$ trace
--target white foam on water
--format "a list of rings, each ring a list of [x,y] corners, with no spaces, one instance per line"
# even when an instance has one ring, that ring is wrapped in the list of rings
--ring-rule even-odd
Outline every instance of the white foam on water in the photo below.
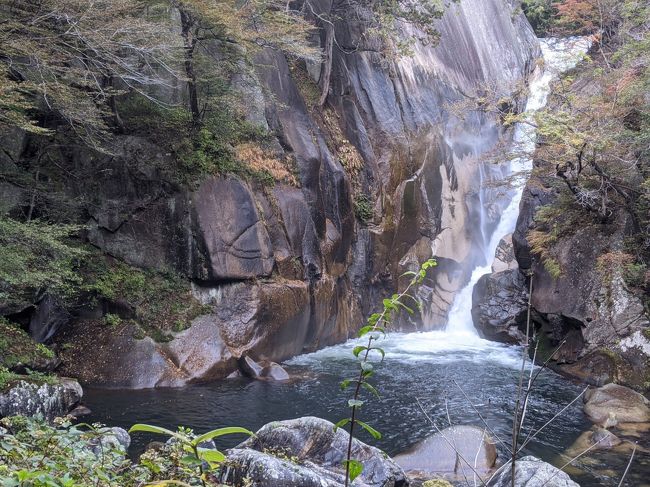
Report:
[[[471,314],[473,289],[480,278],[490,272],[495,253],[501,239],[514,231],[519,213],[519,207],[525,182],[525,176],[532,168],[536,142],[536,128],[533,122],[534,114],[546,105],[552,82],[563,72],[576,66],[590,47],[590,41],[586,38],[570,38],[566,39],[540,39],[544,62],[542,66],[538,67],[532,78],[525,112],[526,120],[516,125],[512,144],[521,155],[508,162],[510,176],[516,176],[515,186],[510,202],[503,212],[497,226],[490,239],[489,243],[483,250],[483,265],[478,266],[473,270],[469,283],[456,295],[448,316],[446,331],[451,341],[455,333],[466,335],[472,333],[476,334]],[[484,207],[481,211],[487,211]]]
[[[481,363],[487,360],[508,367],[515,369],[521,365],[521,354],[519,348],[485,340],[474,333],[464,333],[460,332],[452,334],[442,330],[424,332],[408,333],[390,333],[376,341],[375,345],[382,348],[385,352],[385,361],[393,362],[444,364],[465,360]],[[288,365],[299,365],[308,366],[333,361],[350,361],[352,346],[368,344],[366,338],[350,340],[346,343],[325,348],[312,353],[299,356],[289,361]]]

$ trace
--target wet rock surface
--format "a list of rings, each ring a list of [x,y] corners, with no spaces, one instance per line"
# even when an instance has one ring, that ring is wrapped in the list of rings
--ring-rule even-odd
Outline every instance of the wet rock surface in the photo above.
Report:
[[[641,298],[626,284],[623,265],[606,265],[606,271],[598,263],[617,258],[625,249],[626,229],[630,219],[624,214],[616,215],[609,224],[589,224],[585,222],[578,228],[566,230],[552,245],[552,255],[559,270],[558,275],[551,275],[540,257],[533,255],[525,235],[536,228],[534,216],[538,208],[553,202],[558,197],[547,178],[533,176],[525,188],[516,230],[513,236],[514,248],[520,268],[532,271],[533,287],[532,297],[533,317],[542,339],[542,356],[549,353],[562,342],[566,342],[549,364],[553,367],[598,387],[612,381],[643,391],[647,389],[647,364],[650,357],[650,342],[643,333],[650,325]]]
[[[274,362],[266,362],[258,363],[248,356],[243,356],[238,361],[239,368],[243,375],[247,377],[260,380],[281,381],[285,381],[290,379],[290,376],[282,366]]]
[[[75,380],[67,378],[59,378],[55,384],[37,384],[24,381],[20,381],[4,392],[0,393],[0,417],[16,415],[31,416],[39,415],[49,420],[66,415],[70,411],[78,404],[83,395],[83,391],[79,383]]]
[[[482,337],[492,340],[504,342],[518,343],[525,339],[525,333],[528,305],[528,297],[526,280],[518,269],[512,269],[482,276],[474,287],[472,298],[472,314],[474,325]]]
[[[231,482],[239,482],[248,477],[252,482],[252,487],[337,487],[344,485],[344,469],[341,462],[346,458],[348,435],[343,429],[334,430],[334,425],[328,421],[313,417],[305,417],[292,420],[269,423],[256,432],[256,436],[248,440],[227,452],[228,461],[221,480]],[[354,484],[363,487],[407,487],[409,483],[402,469],[384,453],[355,439],[353,443],[352,457],[364,463],[364,470]]]
[[[640,394],[626,387],[615,384],[608,384],[600,388],[588,390],[584,396],[584,410],[588,417],[595,423],[606,428],[618,425],[620,423],[643,423],[650,422],[650,401]]]
[[[572,481],[569,475],[553,466],[532,456],[528,456],[520,459],[516,462],[516,469],[514,482],[517,487],[581,487],[576,482]],[[489,483],[489,487],[511,487],[512,483],[512,472],[511,468],[504,468],[502,472],[494,479]]]
[[[439,474],[452,474],[461,480],[464,476],[472,477],[475,471],[481,474],[485,474],[496,464],[497,452],[495,444],[485,430],[471,426],[454,426],[443,430],[417,444],[411,449],[394,457],[395,462],[403,468],[410,475],[427,478]]]

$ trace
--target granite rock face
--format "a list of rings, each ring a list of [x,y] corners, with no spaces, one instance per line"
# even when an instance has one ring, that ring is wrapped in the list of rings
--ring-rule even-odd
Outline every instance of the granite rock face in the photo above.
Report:
[[[66,415],[70,411],[78,404],[84,394],[80,385],[76,380],[65,378],[59,378],[55,384],[38,384],[24,381],[20,381],[4,392],[0,393],[0,417],[17,415],[30,416],[39,415],[49,420]]]
[[[504,342],[518,343],[525,339],[525,333],[528,303],[526,280],[518,269],[512,269],[482,276],[474,287],[472,301],[472,314],[474,325],[482,337],[492,340]]]
[[[250,478],[252,487],[274,487],[280,485],[288,487],[339,487],[344,485],[344,470],[342,463],[346,456],[349,435],[342,429],[334,430],[334,425],[328,421],[314,417],[305,417],[292,420],[269,423],[256,432],[255,436],[227,452],[227,464],[221,480],[225,482],[238,482],[245,478]],[[363,463],[364,469],[354,484],[362,487],[407,487],[409,483],[402,469],[383,452],[354,439],[352,456]]]
[[[531,456],[520,458],[516,463],[515,480],[514,480],[516,487],[581,487],[576,482],[572,481],[569,475],[553,466],[536,458]],[[508,487],[512,485],[512,472],[510,468],[507,468],[493,480],[489,483],[489,487]]]
[[[650,343],[644,332],[650,325],[641,298],[626,284],[623,265],[616,264],[616,259],[623,254],[628,220],[622,213],[607,224],[585,224],[577,231],[566,231],[552,245],[552,255],[560,271],[559,275],[551,275],[540,257],[533,255],[529,244],[524,236],[537,227],[532,217],[540,206],[554,201],[557,196],[550,187],[551,183],[541,178],[532,178],[525,189],[516,231],[513,237],[516,257],[521,268],[532,273],[533,285],[532,297],[533,317],[547,351],[566,341],[550,365],[599,387],[613,381],[641,390],[647,389],[650,354]]]
[[[318,66],[291,65],[281,52],[266,49],[256,53],[256,68],[232,81],[233,90],[246,98],[246,119],[272,134],[279,157],[294,161],[296,184],[277,182],[271,187],[232,176],[207,177],[195,187],[184,187],[165,178],[165,168],[174,167],[173,156],[142,136],[115,135],[109,154],[69,143],[61,133],[48,156],[67,171],[93,173],[93,178],[68,178],[60,184],[68,196],[82,202],[79,218],[87,219],[87,240],[105,253],[136,266],[179,274],[193,281],[198,298],[214,306],[214,311],[165,344],[134,339],[127,329],[113,336],[104,333],[97,352],[68,356],[64,367],[89,383],[126,387],[166,386],[224,377],[236,370],[236,360],[246,354],[256,360],[281,361],[293,355],[343,341],[353,334],[380,299],[401,287],[400,275],[435,254],[440,263],[425,294],[430,303],[431,328],[443,324],[453,293],[467,281],[475,258],[469,248],[480,238],[478,193],[483,179],[496,169],[480,166],[479,157],[508,135],[495,117],[472,115],[461,121],[448,110],[449,103],[482,90],[487,84],[502,96],[514,95],[541,55],[535,35],[522,14],[509,0],[464,0],[453,2],[436,27],[442,35],[438,46],[415,44],[413,57],[387,62],[378,55],[378,40],[367,36],[355,15],[333,15],[337,39],[344,46],[360,44],[362,48],[349,53],[334,49],[331,82],[325,109],[317,112],[306,102],[305,87],[317,90]],[[31,137],[14,137],[8,147],[14,159],[27,163],[39,140]],[[493,225],[503,204],[497,191],[487,192],[482,201],[490,206]],[[334,4],[328,0],[312,1],[314,15],[329,17]],[[3,190],[2,205],[13,208],[25,194]],[[354,214],[363,196],[373,216],[364,222]],[[183,88],[166,93],[175,104],[185,96]],[[77,321],[67,339],[84,341]],[[418,33],[405,26],[401,36],[414,39]],[[416,316],[408,326],[422,327],[422,320]],[[56,327],[38,324],[47,336]],[[354,169],[349,164],[350,153],[360,161]]]

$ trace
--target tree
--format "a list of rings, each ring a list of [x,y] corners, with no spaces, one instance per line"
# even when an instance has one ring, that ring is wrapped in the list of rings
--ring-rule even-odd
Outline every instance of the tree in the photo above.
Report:
[[[70,125],[83,140],[96,146],[111,123],[110,118],[112,108],[115,122],[119,124],[119,115],[115,112],[114,97],[123,91],[134,91],[148,97],[150,87],[168,85],[170,77],[179,77],[173,66],[177,45],[164,11],[157,10],[147,2],[126,0],[99,0],[92,2],[81,0],[45,0],[38,2],[16,0],[12,2],[4,2],[0,9],[0,52],[3,113],[0,117],[4,124],[16,125],[31,131],[40,131],[52,124],[56,125],[56,120],[40,120],[36,124],[37,108],[43,108]]]
[[[381,45],[379,49],[384,57],[389,58],[410,54],[410,50],[415,42],[434,44],[439,40],[439,33],[435,27],[434,21],[441,18],[449,4],[459,0],[423,0],[419,1],[379,0],[334,0],[327,11],[322,11],[310,0],[305,0],[303,9],[307,15],[315,18],[323,33],[323,61],[320,78],[321,95],[319,101],[320,107],[325,104],[329,90],[334,49],[349,53],[366,49],[377,50],[376,42],[372,48],[366,45],[373,39],[379,40]],[[363,25],[363,33],[361,38],[355,40],[355,46],[342,46],[336,37],[336,22],[353,19]],[[404,25],[411,25],[416,31],[406,38],[402,35]]]
[[[597,19],[609,19],[606,24],[618,26],[607,42],[601,42],[593,63],[581,67],[579,87],[568,82],[559,87],[550,108],[539,114],[536,121],[543,142],[538,151],[538,158],[552,167],[556,177],[562,182],[578,208],[585,209],[601,222],[610,222],[625,212],[630,218],[637,256],[641,261],[650,259],[650,138],[650,101],[647,95],[650,84],[650,46],[648,42],[650,6],[645,2],[626,0],[621,4],[610,4],[607,10],[597,11]],[[583,26],[594,26],[590,17],[583,16]],[[589,1],[590,4],[604,8],[608,4]],[[576,5],[581,2],[565,1],[564,6]],[[581,88],[586,80],[589,84],[588,90]],[[592,20],[602,26],[601,20]]]
[[[187,79],[189,96],[189,106],[194,124],[198,126],[205,111],[205,104],[201,108],[199,88],[200,75],[197,71],[197,55],[210,57],[213,65],[221,63],[222,59],[217,59],[209,48],[210,42],[221,41],[223,51],[232,48],[245,58],[261,48],[279,49],[289,55],[320,61],[320,52],[318,48],[309,45],[308,38],[314,28],[301,13],[289,8],[289,4],[275,0],[253,0],[242,3],[231,0],[171,0],[171,4],[180,13],[181,30],[184,52],[184,68]]]
[[[620,2],[617,0],[560,0],[555,6],[557,13],[556,26],[561,33],[573,35],[580,35],[597,34],[611,36],[614,31],[619,19],[618,9]]]
[[[529,21],[535,32],[539,36],[545,36],[548,32],[552,24],[552,21],[556,12],[554,6],[554,0],[522,0],[522,9]]]

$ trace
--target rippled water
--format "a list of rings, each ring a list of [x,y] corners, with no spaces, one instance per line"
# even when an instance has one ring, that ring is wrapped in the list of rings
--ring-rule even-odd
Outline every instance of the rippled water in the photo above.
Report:
[[[374,441],[368,437],[361,438],[382,448],[391,455],[400,452],[434,432],[415,400],[420,401],[429,415],[442,427],[448,426],[447,409],[452,423],[483,425],[454,382],[458,383],[497,434],[508,443],[517,377],[520,364],[520,348],[485,341],[471,334],[439,332],[391,334],[381,343],[386,352],[386,360],[377,367],[376,385],[382,396],[381,400],[371,398],[363,408],[362,417],[383,433],[382,440]],[[200,432],[225,425],[241,425],[254,430],[270,421],[313,415],[335,421],[347,416],[346,403],[349,396],[338,388],[340,380],[355,374],[355,360],[351,353],[352,342],[296,358],[286,364],[287,369],[296,379],[286,384],[235,379],[184,388],[132,391],[88,389],[84,402],[94,411],[89,420],[127,427],[136,422],[146,422],[168,427],[189,426]],[[579,435],[591,426],[583,414],[580,400],[529,445],[527,452],[560,465],[567,460],[556,457],[572,444]],[[583,388],[549,371],[544,371],[540,377],[530,404],[527,426],[538,428],[578,394]],[[616,477],[624,468],[625,459],[608,455],[585,467],[588,472],[570,472],[583,485],[617,485]],[[134,452],[155,438],[150,436],[135,436]],[[639,463],[635,467],[635,482],[628,485],[641,485],[645,467]],[[606,466],[614,471],[600,474]]]

